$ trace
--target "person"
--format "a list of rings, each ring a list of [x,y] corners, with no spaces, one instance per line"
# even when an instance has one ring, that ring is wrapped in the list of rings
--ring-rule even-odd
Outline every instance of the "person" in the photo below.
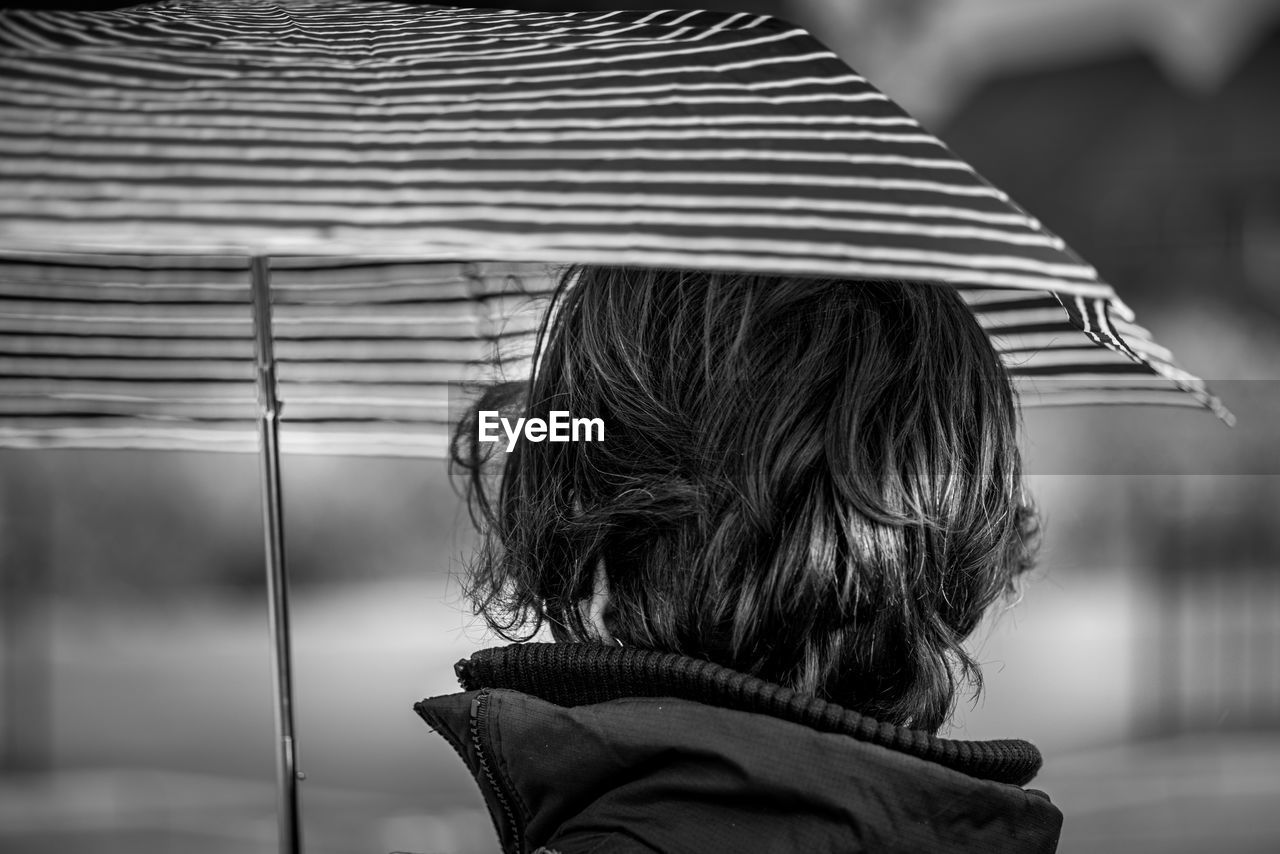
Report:
[[[963,688],[981,685],[978,666],[962,644],[991,606],[1008,598],[1035,556],[1039,524],[1021,478],[1015,392],[987,337],[955,289],[941,284],[577,265],[563,274],[537,336],[530,379],[493,385],[455,428],[451,453],[481,537],[467,577],[467,594],[491,627],[513,645],[480,651],[456,667],[464,692],[423,700],[415,708],[457,751],[476,777],[506,852],[661,852],[1054,851],[1062,815],[1043,793],[1025,787],[1041,765],[1038,751],[1023,741],[966,742],[937,737]],[[565,441],[485,442],[477,425],[481,412],[546,419],[556,412],[601,419],[604,435]],[[556,643],[527,643],[545,626]]]

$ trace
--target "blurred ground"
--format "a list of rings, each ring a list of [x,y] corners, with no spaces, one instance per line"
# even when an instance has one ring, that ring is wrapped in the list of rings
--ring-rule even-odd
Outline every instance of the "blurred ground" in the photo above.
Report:
[[[0,852],[274,851],[276,833],[272,728],[265,605],[243,600],[236,602],[199,601],[162,609],[62,603],[54,611],[51,701],[52,775],[9,776],[0,786]],[[457,690],[451,664],[479,646],[480,631],[464,631],[462,613],[446,601],[446,583],[384,581],[304,593],[295,602],[295,684],[300,767],[307,775],[303,790],[305,838],[310,851],[489,851],[492,833],[479,794],[450,746],[429,731],[410,707],[421,697]]]
[[[269,852],[276,849],[265,613],[259,602],[125,609],[63,604],[54,611],[52,775],[7,776],[0,783],[0,852],[7,854],[153,852]],[[1116,699],[1115,684],[1125,680],[1122,655],[1095,661],[1094,692],[1082,691],[1081,673],[1056,668],[1068,655],[1044,651],[1070,649],[1085,661],[1114,647],[1128,596],[1115,576],[1089,573],[1031,587],[1017,621],[1002,619],[982,645],[990,690],[952,736],[1026,736],[1040,745],[1048,761],[1037,782],[1066,813],[1062,852],[1270,852],[1280,847],[1280,735],[1226,731],[1179,738],[1124,742],[1125,708],[1099,708]],[[496,840],[474,785],[447,743],[430,733],[409,707],[422,696],[455,691],[451,663],[489,642],[459,615],[446,582],[393,580],[311,589],[295,600],[299,751],[304,782],[304,834],[310,852],[476,852],[496,851]],[[1095,603],[1091,624],[1080,624],[1081,604]]]

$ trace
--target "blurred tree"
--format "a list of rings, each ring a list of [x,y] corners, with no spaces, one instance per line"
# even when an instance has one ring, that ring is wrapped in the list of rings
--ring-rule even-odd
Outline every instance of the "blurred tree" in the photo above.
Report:
[[[1141,316],[1147,306],[1193,294],[1280,319],[1280,159],[1280,113],[1269,105],[1280,82],[1280,31],[1273,31],[1246,63],[1216,92],[1193,92],[1177,85],[1143,52],[989,80],[952,118],[940,133],[959,154],[1068,241],[1123,290]]]

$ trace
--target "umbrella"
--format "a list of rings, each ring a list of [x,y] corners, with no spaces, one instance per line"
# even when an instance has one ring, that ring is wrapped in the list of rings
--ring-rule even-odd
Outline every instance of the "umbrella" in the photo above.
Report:
[[[172,0],[108,12],[12,10],[0,17],[0,415],[0,446],[262,449],[267,564],[273,624],[282,851],[299,847],[279,451],[444,455],[450,382],[472,376],[489,347],[520,351],[553,280],[546,265],[577,262],[945,282],[960,289],[1031,404],[1143,402],[1204,406],[1229,420],[1229,412],[1150,335],[1091,266],[806,32],[768,16],[684,11],[529,13],[376,2]]]

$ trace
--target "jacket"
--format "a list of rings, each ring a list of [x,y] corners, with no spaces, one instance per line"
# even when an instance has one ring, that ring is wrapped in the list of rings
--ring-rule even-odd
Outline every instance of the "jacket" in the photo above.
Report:
[[[452,745],[478,782],[506,854],[719,854],[723,852],[841,852],[1054,852],[1063,816],[1043,793],[1024,788],[1042,764],[1038,750],[1024,741],[960,742],[877,722],[855,712],[707,662],[676,655],[598,645],[533,643],[483,650],[455,666],[464,692],[421,700],[414,710]]]

